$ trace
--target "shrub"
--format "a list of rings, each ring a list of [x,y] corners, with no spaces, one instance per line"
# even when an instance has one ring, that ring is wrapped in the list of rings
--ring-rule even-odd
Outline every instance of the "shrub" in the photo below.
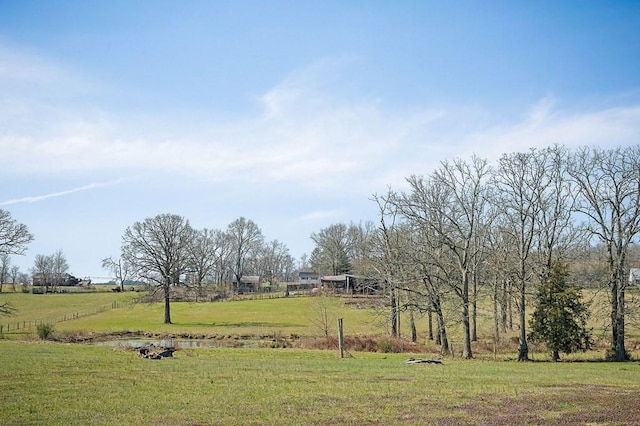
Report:
[[[49,323],[42,323],[37,325],[37,334],[40,339],[44,340],[48,340],[51,336],[53,332],[53,325]]]

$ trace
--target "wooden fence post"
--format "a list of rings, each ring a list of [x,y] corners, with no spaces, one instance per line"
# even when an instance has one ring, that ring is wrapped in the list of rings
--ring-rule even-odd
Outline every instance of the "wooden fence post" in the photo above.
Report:
[[[340,355],[340,358],[344,358],[344,348],[343,327],[343,319],[341,318],[339,319],[338,320],[338,343]]]

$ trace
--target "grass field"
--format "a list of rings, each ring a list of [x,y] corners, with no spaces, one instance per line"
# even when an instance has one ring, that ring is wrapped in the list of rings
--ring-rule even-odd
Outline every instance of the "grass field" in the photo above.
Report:
[[[251,348],[179,349],[173,358],[154,360],[140,359],[132,349],[93,345],[37,341],[33,329],[13,330],[0,339],[0,384],[4,393],[0,408],[0,425],[48,424],[277,425],[469,424],[511,425],[516,424],[640,424],[640,411],[636,402],[640,396],[640,366],[635,362],[626,363],[584,362],[540,363],[549,356],[542,352],[532,354],[537,361],[529,363],[494,361],[489,348],[476,346],[479,360],[444,359],[443,365],[405,364],[407,357],[432,357],[438,348],[426,346],[418,355],[350,351],[351,358],[339,359],[335,350],[319,350]],[[324,310],[333,318],[344,318],[346,335],[385,335],[385,330],[376,314],[353,300],[306,298],[273,299],[210,303],[172,303],[173,325],[162,325],[162,304],[131,304],[132,294],[105,293],[58,295],[0,294],[0,304],[9,301],[18,310],[14,317],[2,317],[3,323],[46,319],[54,324],[55,333],[113,333],[126,330],[161,335],[192,335],[199,337],[233,335],[262,336],[274,335],[311,337],[323,334],[319,310]],[[601,360],[601,352],[564,359]],[[496,359],[513,359],[508,346]]]
[[[475,361],[445,361],[443,365],[405,364],[406,354],[356,353],[353,358],[337,359],[334,352],[287,349],[184,349],[176,352],[175,357],[157,361],[137,358],[134,351],[90,345],[0,341],[0,381],[3,391],[0,419],[3,425],[48,424],[140,424],[181,425],[348,424],[352,425],[393,424],[487,424],[503,425],[524,424],[640,424],[640,411],[636,403],[640,395],[640,368],[637,364],[591,363],[526,363]]]

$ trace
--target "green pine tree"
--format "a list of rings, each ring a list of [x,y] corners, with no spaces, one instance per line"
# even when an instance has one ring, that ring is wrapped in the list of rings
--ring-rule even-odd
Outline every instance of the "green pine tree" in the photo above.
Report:
[[[542,281],[537,293],[535,310],[530,321],[530,330],[529,339],[533,342],[544,343],[551,352],[553,361],[558,361],[560,352],[567,354],[578,351],[587,351],[591,345],[591,336],[586,324],[589,317],[589,309],[588,304],[582,301],[582,295],[580,289],[567,284],[568,270],[567,265],[561,261],[555,261],[547,278]]]

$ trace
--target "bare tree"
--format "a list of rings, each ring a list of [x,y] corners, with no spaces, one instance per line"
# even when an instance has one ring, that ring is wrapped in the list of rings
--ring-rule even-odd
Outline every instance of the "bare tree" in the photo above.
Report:
[[[394,194],[389,190],[387,194],[383,196],[374,195],[372,199],[377,205],[379,217],[379,227],[373,238],[370,239],[369,260],[370,267],[383,282],[382,292],[384,291],[388,300],[390,331],[392,337],[399,337],[400,331],[400,307],[398,301],[398,293],[400,289],[407,286],[403,268],[402,250],[407,239],[400,229],[398,209],[393,202]]]
[[[449,265],[442,270],[456,270],[457,277],[449,275],[452,279],[449,283],[461,301],[461,316],[463,328],[463,358],[472,358],[470,311],[470,281],[478,248],[476,244],[478,232],[484,225],[488,203],[488,180],[490,169],[486,161],[474,156],[470,163],[460,160],[451,163],[443,162],[440,168],[435,171],[429,179],[413,176],[407,179],[412,193],[403,196],[399,206],[403,215],[418,226],[429,230],[428,234],[433,238],[432,247],[446,249],[448,256],[442,257]]]
[[[26,225],[18,223],[13,219],[8,211],[0,209],[0,254],[23,254],[27,246],[33,239],[32,233],[30,234]]]
[[[258,226],[254,222],[243,217],[241,217],[230,223],[227,229],[227,233],[231,247],[231,265],[233,275],[236,283],[240,283],[242,276],[246,274],[247,265],[251,259],[262,246],[264,240],[262,232]]]
[[[261,256],[261,275],[272,285],[276,285],[280,279],[284,279],[285,270],[292,259],[286,246],[277,240],[273,240],[263,246],[260,254]]]
[[[630,246],[640,232],[640,145],[630,147],[607,150],[596,148],[583,148],[578,151],[568,171],[579,189],[581,202],[577,208],[586,218],[586,228],[590,235],[596,238],[606,247],[611,309],[611,328],[612,332],[610,356],[613,360],[622,361],[629,359],[625,347],[625,298],[628,274],[627,267],[627,257]]]
[[[188,221],[181,216],[170,214],[162,214],[151,218],[147,218],[142,222],[136,222],[125,230],[123,237],[122,254],[122,259],[132,266],[137,275],[161,288],[164,294],[164,324],[171,324],[170,303],[170,296],[171,286],[179,284],[181,275],[187,271],[187,259],[193,237],[193,231]]]
[[[114,278],[121,291],[124,291],[125,282],[133,277],[133,271],[129,263],[125,261],[121,258],[107,257],[102,260],[102,268],[108,271]]]
[[[40,254],[36,254],[34,261],[33,271],[34,279],[34,285],[38,284],[45,287],[45,293],[49,292],[49,286],[52,285],[53,279],[53,258],[50,256]]]
[[[64,255],[63,251],[60,249],[51,255],[51,259],[53,282],[53,290],[55,291],[57,286],[64,284],[69,267],[68,263]]]
[[[16,290],[16,286],[19,282],[20,277],[21,273],[20,268],[16,265],[12,265],[9,270],[9,275],[11,282],[12,286],[12,290],[15,291]]]
[[[547,180],[545,165],[543,159],[534,149],[526,153],[515,153],[503,155],[499,161],[499,165],[494,182],[498,192],[495,205],[500,210],[503,235],[507,240],[506,244],[511,247],[517,258],[517,264],[513,271],[517,280],[519,323],[519,348],[518,361],[528,361],[527,323],[526,312],[527,290],[530,283],[535,276],[535,266],[532,257],[540,227],[540,215],[544,205],[540,202]]]
[[[11,265],[11,260],[9,254],[5,253],[0,253],[0,292],[2,292],[4,283],[6,282],[9,276],[10,269]]]

